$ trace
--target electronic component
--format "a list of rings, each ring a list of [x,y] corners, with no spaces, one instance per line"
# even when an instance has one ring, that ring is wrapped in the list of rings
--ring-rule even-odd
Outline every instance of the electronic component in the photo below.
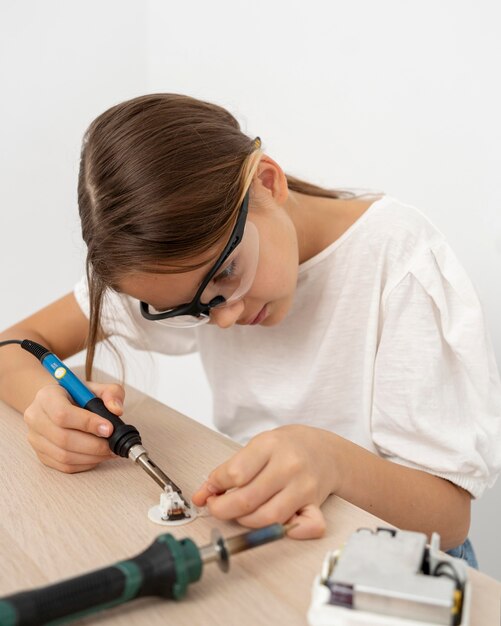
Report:
[[[167,485],[162,493],[160,497],[160,503],[150,508],[148,512],[148,518],[155,523],[162,525],[181,525],[194,520],[197,516],[197,509],[192,505],[191,507],[187,506],[185,501],[181,497],[178,492],[174,491],[170,485]]]
[[[431,625],[468,626],[470,586],[467,577],[467,569],[464,561],[439,552],[440,537],[434,532],[429,548],[426,544],[427,536],[422,533],[380,528],[375,532],[368,529],[360,529],[351,536],[343,548],[328,553],[325,558],[321,575],[314,580],[312,600],[307,617],[311,626],[358,626],[373,624],[384,626],[416,626]]]

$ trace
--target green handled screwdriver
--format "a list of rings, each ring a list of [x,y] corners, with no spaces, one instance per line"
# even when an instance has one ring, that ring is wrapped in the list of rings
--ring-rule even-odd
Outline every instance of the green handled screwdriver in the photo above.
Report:
[[[69,394],[78,405],[97,414],[111,422],[114,428],[112,435],[108,439],[109,446],[112,452],[122,457],[129,458],[138,464],[163,489],[169,485],[177,492],[187,507],[190,507],[179,487],[150,459],[146,450],[142,445],[140,434],[134,426],[126,424],[116,415],[108,410],[101,399],[95,396],[73,373],[60,359],[44,346],[28,339],[22,340],[14,340],[0,341],[0,347],[11,344],[18,344],[24,349],[36,357],[42,365]]]
[[[151,596],[180,599],[185,595],[189,583],[198,581],[201,577],[204,564],[216,561],[223,571],[228,571],[230,555],[280,539],[297,524],[273,524],[266,527],[224,539],[217,529],[212,530],[212,543],[200,548],[189,538],[178,540],[170,534],[162,534],[144,551],[135,557],[95,571],[58,583],[29,591],[20,592],[0,599],[0,625],[5,626],[32,626],[51,623],[56,619],[58,624],[82,618],[140,597]]]

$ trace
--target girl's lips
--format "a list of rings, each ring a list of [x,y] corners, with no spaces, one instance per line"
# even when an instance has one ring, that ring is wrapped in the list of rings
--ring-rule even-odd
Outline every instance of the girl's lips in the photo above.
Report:
[[[258,314],[254,319],[254,320],[250,322],[250,325],[254,325],[258,324],[264,320],[267,314],[267,305],[264,305],[264,306]]]

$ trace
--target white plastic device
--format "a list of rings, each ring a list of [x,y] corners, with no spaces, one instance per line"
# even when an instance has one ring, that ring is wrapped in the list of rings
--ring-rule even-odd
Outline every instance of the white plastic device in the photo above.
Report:
[[[375,531],[363,528],[353,533],[342,548],[328,552],[324,560],[321,574],[315,577],[312,590],[312,598],[308,613],[308,623],[312,626],[433,626],[469,626],[471,586],[469,581],[465,562],[440,552],[439,548],[440,536],[434,532],[430,546],[426,545],[426,535],[409,531],[401,531],[388,528],[380,528]]]

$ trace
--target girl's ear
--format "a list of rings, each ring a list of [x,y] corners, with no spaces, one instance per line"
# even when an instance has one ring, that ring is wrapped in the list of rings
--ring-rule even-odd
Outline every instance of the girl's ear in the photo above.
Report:
[[[271,196],[278,204],[284,204],[288,196],[288,189],[286,176],[280,166],[272,159],[268,156],[264,154],[259,163],[255,176],[255,186],[259,191],[267,196]]]

